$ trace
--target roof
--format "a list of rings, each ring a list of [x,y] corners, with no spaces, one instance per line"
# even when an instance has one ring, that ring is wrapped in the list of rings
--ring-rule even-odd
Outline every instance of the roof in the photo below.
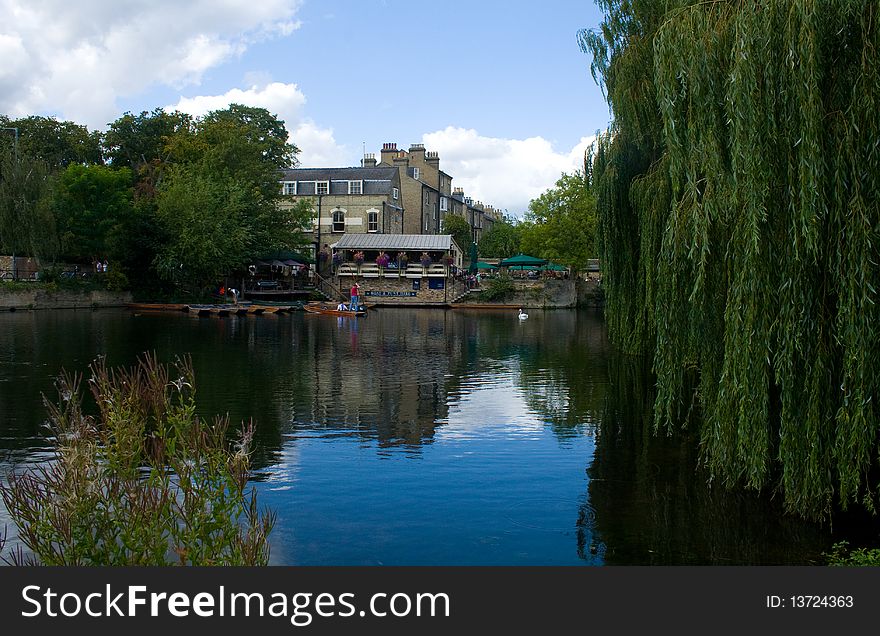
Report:
[[[450,235],[391,234],[365,233],[350,233],[342,236],[336,244],[334,249],[379,250],[388,250],[411,251],[419,250],[428,251],[451,251],[453,244],[458,252],[462,251]]]
[[[317,180],[321,181],[332,180],[378,180],[389,181],[393,179],[397,173],[397,168],[393,167],[344,167],[340,168],[298,168],[286,169],[282,171],[282,181],[306,181]]]

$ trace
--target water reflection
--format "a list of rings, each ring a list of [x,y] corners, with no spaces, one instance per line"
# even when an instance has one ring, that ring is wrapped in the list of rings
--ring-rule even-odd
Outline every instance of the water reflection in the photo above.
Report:
[[[62,367],[82,373],[97,355],[106,355],[110,365],[132,364],[140,351],[155,351],[162,361],[186,352],[192,356],[202,414],[228,413],[234,422],[253,417],[258,426],[254,465],[261,499],[280,513],[272,540],[274,564],[456,564],[803,563],[828,546],[828,537],[819,528],[787,520],[774,505],[750,495],[735,497],[706,488],[686,436],[656,439],[650,432],[650,372],[635,361],[612,352],[599,313],[570,311],[531,311],[529,321],[518,321],[514,312],[383,309],[357,320],[298,314],[220,319],[117,311],[40,312],[0,314],[0,470],[41,457],[41,392],[52,393],[52,378]]]

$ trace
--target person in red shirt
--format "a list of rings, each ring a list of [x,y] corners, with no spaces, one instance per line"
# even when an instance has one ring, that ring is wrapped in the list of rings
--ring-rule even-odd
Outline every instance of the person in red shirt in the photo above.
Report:
[[[355,283],[352,287],[350,293],[351,299],[349,307],[351,311],[355,311],[358,309],[359,305],[358,301],[359,297],[359,291],[360,287],[359,283]]]

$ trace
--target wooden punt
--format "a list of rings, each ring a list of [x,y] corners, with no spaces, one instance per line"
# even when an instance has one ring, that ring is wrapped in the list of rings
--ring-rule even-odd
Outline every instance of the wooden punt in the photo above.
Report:
[[[338,310],[335,305],[331,305],[326,303],[317,302],[304,305],[304,310],[309,313],[331,315],[343,317],[348,317],[361,316],[366,314],[366,311],[356,311]]]

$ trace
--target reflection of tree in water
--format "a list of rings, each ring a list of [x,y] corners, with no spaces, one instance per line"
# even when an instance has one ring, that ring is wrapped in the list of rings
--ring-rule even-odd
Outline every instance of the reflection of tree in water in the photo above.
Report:
[[[785,516],[778,502],[752,492],[731,492],[719,487],[710,487],[704,472],[698,469],[695,434],[686,431],[668,437],[664,434],[654,435],[652,424],[652,375],[643,360],[620,356],[609,357],[609,383],[604,411],[599,426],[594,460],[589,469],[589,501],[595,511],[595,530],[606,547],[605,560],[610,564],[727,564],[822,563],[821,552],[828,548],[828,534],[819,527]]]

